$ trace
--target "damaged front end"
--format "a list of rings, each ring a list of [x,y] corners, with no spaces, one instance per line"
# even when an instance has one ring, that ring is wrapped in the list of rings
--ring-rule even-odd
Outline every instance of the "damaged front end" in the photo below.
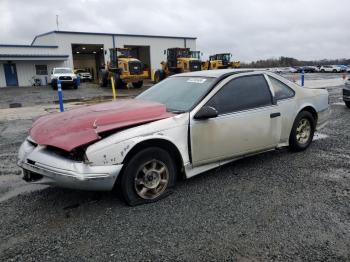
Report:
[[[85,190],[107,191],[112,190],[115,182],[122,168],[122,165],[109,165],[97,166],[91,165],[85,155],[85,151],[84,147],[78,148],[70,152],[50,146],[42,146],[37,144],[29,137],[24,141],[19,150],[18,158],[19,158],[18,164],[23,170],[23,179],[29,183],[42,184],[67,188]]]

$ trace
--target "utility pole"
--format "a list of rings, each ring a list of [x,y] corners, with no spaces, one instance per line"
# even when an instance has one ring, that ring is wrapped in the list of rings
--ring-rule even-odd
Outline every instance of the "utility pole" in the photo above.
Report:
[[[57,31],[59,31],[59,18],[58,20],[59,16],[60,15],[56,15],[56,21]]]

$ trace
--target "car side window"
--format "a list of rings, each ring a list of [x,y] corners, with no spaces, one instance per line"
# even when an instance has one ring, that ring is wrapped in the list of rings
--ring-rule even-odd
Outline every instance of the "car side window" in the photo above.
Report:
[[[278,100],[286,99],[294,97],[295,93],[292,89],[282,82],[274,77],[268,76],[273,88],[275,94],[275,98]]]
[[[272,105],[272,96],[268,85],[263,75],[252,75],[250,76],[245,76],[233,79],[225,85],[208,101],[207,105],[215,107],[218,111],[219,114],[223,114],[255,108]]]

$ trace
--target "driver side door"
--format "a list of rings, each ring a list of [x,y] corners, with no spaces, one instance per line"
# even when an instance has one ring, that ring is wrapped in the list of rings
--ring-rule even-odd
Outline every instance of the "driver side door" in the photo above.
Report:
[[[215,94],[211,98],[205,105],[213,107],[218,110],[218,116],[213,118],[201,120],[192,117],[190,120],[190,130],[192,161],[194,167],[209,163],[232,158],[267,149],[273,148],[277,145],[280,138],[281,130],[281,119],[278,105],[274,103],[272,93],[263,73],[251,75],[236,77],[228,82]]]

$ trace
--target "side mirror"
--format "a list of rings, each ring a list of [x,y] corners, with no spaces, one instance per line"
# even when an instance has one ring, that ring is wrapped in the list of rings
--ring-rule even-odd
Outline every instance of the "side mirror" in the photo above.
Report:
[[[218,112],[214,107],[210,106],[204,106],[195,114],[194,118],[198,120],[203,120],[211,118],[214,118],[218,116]]]
[[[272,99],[272,103],[273,105],[277,105],[277,101],[276,97],[273,97]]]

